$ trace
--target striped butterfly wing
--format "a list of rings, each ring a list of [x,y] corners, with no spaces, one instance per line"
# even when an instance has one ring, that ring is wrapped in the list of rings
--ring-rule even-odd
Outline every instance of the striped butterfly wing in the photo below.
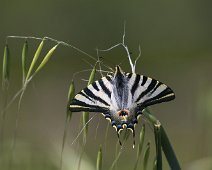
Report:
[[[71,102],[69,108],[70,106],[70,111],[77,112],[83,111],[96,112],[104,112],[102,113],[108,112],[111,104],[111,96],[112,86],[111,81],[112,81],[110,76],[106,76],[97,81],[94,82],[77,94]]]
[[[175,98],[175,95],[173,91],[166,85],[161,82],[151,78],[141,75],[129,73],[127,73],[126,76],[128,77],[128,81],[130,92],[132,96],[132,103],[136,103],[138,107],[143,108],[144,108],[151,105],[172,100]]]

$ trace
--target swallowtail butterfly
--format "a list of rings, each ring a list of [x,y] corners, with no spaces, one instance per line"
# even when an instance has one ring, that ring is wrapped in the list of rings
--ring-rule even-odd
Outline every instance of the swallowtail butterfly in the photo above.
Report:
[[[85,111],[92,112],[98,112],[103,113],[106,119],[110,120],[111,124],[116,130],[119,138],[119,132],[125,128],[125,127],[133,131],[133,136],[135,136],[134,129],[138,121],[138,116],[142,114],[142,110],[148,106],[163,102],[166,102],[174,99],[175,95],[173,91],[166,85],[152,78],[137,74],[133,73],[126,73],[121,70],[120,66],[116,66],[115,73],[111,76],[107,76],[100,79],[91,84],[84,89],[76,95],[70,104],[70,111],[75,112]]]

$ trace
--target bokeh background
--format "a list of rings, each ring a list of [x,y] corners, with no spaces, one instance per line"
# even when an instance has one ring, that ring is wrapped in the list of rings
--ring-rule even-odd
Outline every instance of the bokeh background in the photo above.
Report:
[[[212,47],[212,24],[211,20],[212,14],[211,8],[212,2],[208,0],[184,0],[172,1],[168,0],[104,1],[89,0],[91,1],[55,0],[36,1],[28,0],[10,1],[0,0],[0,49],[2,62],[3,50],[6,36],[10,35],[31,36],[42,37],[46,36],[67,42],[96,57],[96,48],[104,49],[122,41],[124,20],[126,23],[126,42],[134,59],[138,54],[138,46],[141,45],[142,56],[136,68],[137,73],[146,75],[157,79],[169,85],[176,92],[176,100],[168,103],[153,106],[152,111],[164,126],[183,169],[193,170],[198,169],[212,169],[212,135],[211,131],[212,125]],[[13,169],[59,169],[60,156],[66,113],[67,94],[73,73],[84,69],[88,69],[92,67],[86,62],[95,63],[84,55],[71,48],[60,46],[49,63],[34,79],[27,89],[23,99],[18,129]],[[114,129],[110,127],[107,139],[104,138],[107,121],[100,115],[94,118],[89,126],[89,135],[82,162],[81,169],[94,169],[97,152],[100,144],[104,146],[107,141],[107,148],[103,147],[103,167],[108,170],[114,158],[117,137]],[[68,130],[68,135],[64,153],[64,164],[63,168],[69,170],[76,169],[81,151],[79,142],[71,146],[73,140],[79,132],[80,113],[75,113]],[[21,51],[24,41],[17,39],[9,39],[8,43],[10,48],[11,58],[11,78],[9,94],[10,99],[21,87]],[[8,169],[9,150],[15,124],[15,115],[17,111],[17,100],[8,110],[5,125],[3,143],[3,150],[0,154],[0,170]],[[100,54],[105,64],[113,67],[118,63],[127,72],[131,72],[124,49],[117,48],[109,52]],[[127,170],[132,169],[135,161],[136,149],[132,150],[132,140],[130,139],[118,163],[118,169]],[[86,86],[86,82],[80,79],[88,79],[89,73],[77,75],[75,82],[77,91]],[[31,40],[29,44],[29,62],[39,42]],[[147,128],[146,143],[149,139],[154,146],[153,132]],[[54,44],[47,42],[44,47],[46,51]],[[163,169],[169,169],[165,160]],[[150,150],[154,157],[154,147]],[[1,108],[4,99],[1,98]],[[150,170],[153,163],[149,163]],[[140,124],[136,130],[139,131]]]

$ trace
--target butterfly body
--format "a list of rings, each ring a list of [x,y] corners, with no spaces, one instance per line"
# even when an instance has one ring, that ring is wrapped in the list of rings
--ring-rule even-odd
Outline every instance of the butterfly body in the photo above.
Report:
[[[103,113],[106,119],[110,120],[113,127],[119,132],[126,127],[130,129],[134,132],[134,128],[137,123],[138,115],[142,114],[142,110],[148,106],[158,103],[169,101],[175,98],[174,92],[170,88],[164,84],[154,79],[141,75],[133,73],[124,73],[119,66],[116,66],[115,72],[113,76],[107,76],[100,79],[96,81],[84,89],[74,97],[70,104],[70,110],[74,112],[81,111],[98,112]]]

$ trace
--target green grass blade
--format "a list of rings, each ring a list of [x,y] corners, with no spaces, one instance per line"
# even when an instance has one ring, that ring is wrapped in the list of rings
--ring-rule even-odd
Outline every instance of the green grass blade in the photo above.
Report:
[[[59,44],[55,45],[52,49],[51,48],[44,58],[41,63],[38,67],[35,72],[35,74],[41,70],[46,64],[52,56],[52,55],[56,49],[58,45]]]
[[[181,170],[180,165],[175,154],[170,142],[162,125],[160,127],[161,141],[161,145],[164,153],[171,169],[176,170]],[[148,120],[150,122],[154,125],[153,126],[157,125],[158,121],[157,118],[156,118],[152,115],[148,109],[144,109],[146,110],[143,113],[144,115]]]
[[[148,119],[149,123],[150,122],[154,125],[158,123],[157,117],[156,119],[147,108],[143,111],[144,116]]]
[[[145,134],[145,125],[143,125],[140,132],[139,139],[139,145],[137,155],[137,157],[139,157],[142,151],[143,147],[144,140]]]
[[[107,141],[108,133],[110,124],[109,120],[107,124],[104,140],[105,144],[105,151],[106,153],[107,145]]]
[[[102,147],[100,146],[97,156],[96,169],[97,170],[102,170]]]
[[[3,63],[2,78],[2,87],[4,91],[7,85],[8,85],[7,83],[9,82],[10,72],[10,67],[9,69],[10,65],[10,61],[9,48],[7,43],[4,48]]]
[[[83,112],[82,119],[83,128],[85,126],[84,130],[83,131],[83,143],[85,144],[87,139],[88,129],[88,124],[86,126],[87,121],[88,123],[89,118],[89,112]]]
[[[82,119],[82,123],[83,127],[85,126],[83,133],[83,142],[85,145],[86,141],[88,132],[88,124],[86,126],[87,121],[88,123],[89,118],[89,112],[83,112]],[[89,79],[88,84],[89,85],[94,82],[96,71],[96,65],[95,65],[91,72]]]
[[[143,165],[143,170],[147,170],[148,163],[150,152],[150,142],[148,142],[146,148],[145,153],[144,151]]]
[[[23,46],[22,53],[22,58],[21,56],[22,62],[22,75],[23,85],[25,82],[26,74],[27,70],[26,67],[26,63],[28,48],[28,43],[26,40]]]
[[[157,159],[155,158],[153,162],[153,170],[157,170]]]
[[[67,116],[71,117],[72,116],[72,112],[70,111],[69,106],[70,101],[74,98],[75,94],[75,87],[74,82],[73,80],[70,84],[68,93],[68,97],[67,110]]]
[[[95,79],[96,71],[96,65],[95,65],[92,70],[90,75],[89,80],[87,85],[89,85],[93,83]]]
[[[63,135],[62,146],[60,161],[60,170],[62,170],[63,162],[63,155],[66,139],[68,127],[69,122],[71,121],[72,113],[69,109],[69,105],[70,101],[74,98],[75,93],[75,89],[74,82],[73,80],[70,84],[68,94],[67,111],[64,131]]]
[[[157,125],[154,125],[155,142],[156,146],[156,169],[158,170],[162,170],[162,158],[161,143],[161,133],[160,129],[161,125],[159,121]]]
[[[42,50],[44,44],[44,40],[42,40],[37,49],[34,56],[29,68],[26,78],[26,80],[28,80],[36,63],[39,57]]]
[[[144,142],[145,132],[145,125],[143,125],[141,129],[139,137],[139,141],[137,153],[136,161],[134,166],[134,170],[136,170],[138,165],[139,159],[142,152]]]
[[[118,152],[118,147],[120,146],[119,141],[116,143],[116,146],[115,157],[110,168],[110,170],[113,170],[115,166],[115,169],[117,169],[117,163],[122,153],[122,149],[120,148]]]
[[[161,125],[161,142],[162,148],[168,162],[171,169],[174,170],[178,170],[182,169],[180,167],[180,165],[175,154],[170,142],[165,131],[163,127]]]
[[[68,97],[68,103],[74,98],[75,94],[75,88],[74,81],[72,80],[69,87],[68,95],[67,99]]]
[[[9,82],[9,76],[10,72],[9,65],[10,67],[9,60],[9,48],[7,43],[4,48],[3,60],[2,75],[2,92],[1,97],[2,101],[2,106],[3,108],[1,112],[0,123],[0,151],[2,150],[3,146],[3,141],[5,124],[6,114],[6,109],[8,102],[8,98]]]

